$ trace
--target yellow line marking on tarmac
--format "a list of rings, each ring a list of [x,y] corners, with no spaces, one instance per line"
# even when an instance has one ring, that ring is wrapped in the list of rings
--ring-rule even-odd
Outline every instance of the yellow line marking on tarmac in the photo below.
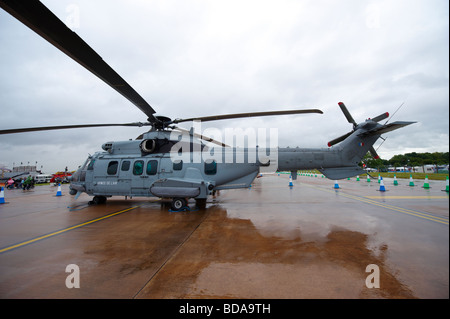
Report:
[[[387,196],[379,195],[377,196],[364,196],[365,198],[374,199],[384,199],[382,198],[389,199],[447,199],[450,197],[446,196]]]
[[[448,225],[450,223],[449,222],[448,218],[435,216],[427,213],[424,213],[412,210],[399,207],[391,205],[385,203],[381,203],[370,199],[364,200],[364,198],[353,195],[345,194],[343,193],[342,195],[348,198],[354,199],[357,200],[381,207],[396,211],[410,215],[433,221],[444,224]]]
[[[384,208],[410,215],[447,225],[449,225],[449,219],[444,217],[435,216],[427,213],[424,213],[395,206],[375,201],[367,198],[349,194],[344,193],[341,191],[339,191],[338,194],[345,197],[363,202]],[[336,193],[336,190],[328,190],[323,188],[312,186],[313,185],[303,184],[310,187],[331,193]]]
[[[107,215],[79,224],[54,232],[38,237],[16,244],[0,249],[0,253],[1,253],[17,248],[48,238],[55,236],[68,231],[88,225],[98,221],[112,217],[126,212],[134,209],[139,207],[141,206],[134,206],[127,209]]]

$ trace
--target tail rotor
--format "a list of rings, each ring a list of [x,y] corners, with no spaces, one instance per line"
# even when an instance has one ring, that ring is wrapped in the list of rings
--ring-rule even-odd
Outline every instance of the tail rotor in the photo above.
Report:
[[[330,147],[343,141],[353,134],[354,132],[359,131],[358,136],[362,138],[372,136],[378,135],[379,136],[384,133],[403,127],[407,125],[415,123],[416,122],[407,122],[399,121],[389,124],[379,124],[379,122],[389,117],[389,113],[387,112],[381,114],[373,118],[369,118],[364,122],[358,124],[354,119],[343,102],[339,102],[338,104],[342,111],[348,122],[353,125],[353,130],[343,135],[328,142],[328,146]],[[380,158],[373,146],[370,146],[369,151],[374,158],[376,159]]]

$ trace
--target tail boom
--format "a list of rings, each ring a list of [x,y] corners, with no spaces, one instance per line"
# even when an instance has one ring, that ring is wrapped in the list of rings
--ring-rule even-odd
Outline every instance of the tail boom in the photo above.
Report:
[[[317,169],[330,179],[340,179],[355,176],[366,172],[358,165],[366,154],[370,152],[374,157],[378,156],[373,146],[377,139],[384,133],[415,123],[416,122],[396,122],[385,125],[380,124],[370,121],[356,126],[355,130],[349,134],[336,146],[332,148],[309,149],[293,148],[280,148],[278,151],[278,169],[285,171],[295,171],[305,169]]]

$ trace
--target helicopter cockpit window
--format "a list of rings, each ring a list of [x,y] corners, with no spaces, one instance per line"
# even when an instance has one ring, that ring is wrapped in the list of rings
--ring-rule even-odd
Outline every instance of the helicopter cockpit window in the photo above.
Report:
[[[205,164],[204,171],[206,175],[215,175],[217,172],[217,163],[214,161],[209,161],[211,162],[206,161]]]
[[[95,159],[91,159],[89,163],[88,162],[87,170],[93,170],[93,166],[94,166]]]
[[[182,170],[183,165],[183,161],[181,160],[177,160],[173,162],[173,170],[176,171]]]
[[[118,161],[112,161],[108,163],[107,174],[110,175],[115,175],[117,173],[118,167]]]
[[[133,174],[136,175],[142,175],[143,171],[144,162],[141,160],[139,160],[134,162],[133,170]]]
[[[157,167],[158,163],[156,160],[151,160],[147,163],[147,167],[146,171],[147,175],[156,175],[157,171]]]
[[[126,160],[122,162],[121,169],[123,171],[128,171],[130,167],[130,161]]]

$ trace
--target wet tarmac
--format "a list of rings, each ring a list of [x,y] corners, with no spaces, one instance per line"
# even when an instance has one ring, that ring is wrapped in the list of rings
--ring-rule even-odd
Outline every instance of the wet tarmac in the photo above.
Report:
[[[206,209],[195,209],[195,202],[190,202],[191,212],[171,212],[165,202],[158,199],[112,197],[104,205],[88,206],[89,197],[84,194],[76,200],[68,192],[68,185],[62,185],[62,196],[56,196],[56,186],[39,186],[29,191],[5,190],[5,204],[0,204],[0,298],[258,298],[296,299],[310,298],[449,298],[449,200],[444,181],[430,181],[430,189],[423,189],[423,181],[415,181],[416,186],[410,187],[407,180],[400,180],[397,187],[388,179],[384,181],[387,191],[381,193],[378,181],[339,180],[339,189],[334,189],[335,182],[319,176],[299,176],[290,188],[288,174],[258,177],[249,189],[223,191],[207,202]],[[79,288],[68,288],[79,279]]]

